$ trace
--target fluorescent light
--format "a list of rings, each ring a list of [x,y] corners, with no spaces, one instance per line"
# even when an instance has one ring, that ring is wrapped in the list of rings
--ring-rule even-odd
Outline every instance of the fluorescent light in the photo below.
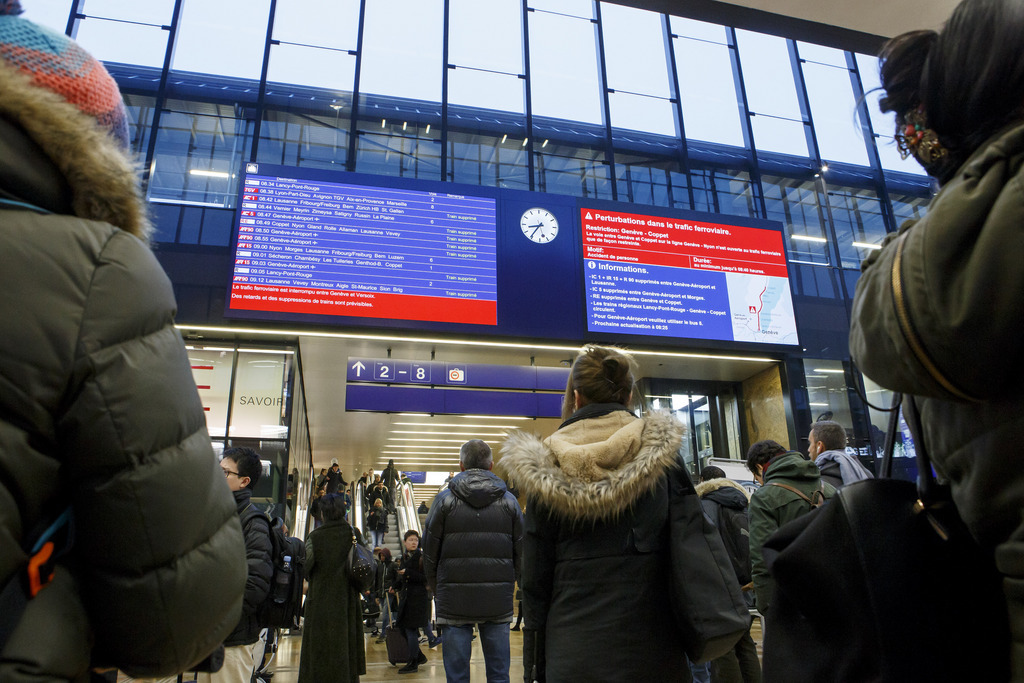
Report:
[[[387,441],[409,441],[422,443],[423,442],[459,443],[457,444],[461,444],[465,442],[463,440],[449,439],[434,439],[414,438],[392,437],[388,437]],[[485,443],[499,443],[496,441],[488,441],[485,439]]]
[[[807,405],[817,407],[829,407],[830,404],[828,403],[815,402],[811,402]]]
[[[186,350],[195,351],[207,351],[228,352],[232,352],[236,349],[231,348],[221,347],[199,347],[186,345]]]
[[[789,262],[815,266],[826,266],[831,265],[828,263],[821,263],[801,260],[793,259],[789,259]]]
[[[806,235],[801,235],[795,234],[790,236],[792,239],[797,240],[813,242],[820,243],[826,243],[827,239],[825,238]]]
[[[430,132],[431,124],[427,124],[426,128],[425,129],[425,134],[429,134]]]
[[[828,164],[826,163],[827,164],[822,164],[822,166],[820,168],[821,172],[828,172],[829,168]]]
[[[508,135],[506,134],[502,137],[500,145],[501,144],[504,144],[507,139]]]
[[[345,106],[343,104],[335,103],[331,103],[333,104],[329,105],[332,109],[336,110],[336,111],[341,109]]]
[[[402,129],[404,132],[407,128],[407,122],[403,122]]]
[[[238,351],[244,353],[273,354],[293,355],[295,351],[287,350],[280,350],[258,349],[239,348]]]
[[[195,169],[191,169],[190,172],[191,175],[203,176],[220,178],[225,179],[229,178],[230,174],[223,172],[213,171],[209,170]]]
[[[546,147],[549,141],[548,139],[545,139],[542,145],[542,148]]]
[[[831,374],[845,374],[845,370],[841,369],[814,368],[814,372],[824,373]]]
[[[871,243],[867,243],[856,241],[851,242],[851,244],[856,247],[860,248],[878,250],[882,249],[882,245],[878,244]]]
[[[482,437],[490,437],[501,438],[507,435],[503,433],[488,433],[470,432],[462,433],[456,432],[434,431],[399,430],[392,430],[389,434],[420,434],[446,436],[462,436],[479,438]]]
[[[507,416],[497,416],[475,415],[454,415],[451,417],[459,417],[467,419],[488,419],[511,420],[529,420],[534,418],[529,417]]]
[[[514,429],[518,427],[512,425],[484,425],[445,423],[435,423],[429,422],[425,423],[405,422],[393,422],[392,424],[398,426],[436,427],[472,428],[485,429]]]
[[[413,449],[422,448],[436,450],[458,450],[461,446],[446,446],[423,444],[416,445],[394,444],[386,444],[384,448]]]
[[[527,144],[529,139],[528,137],[526,138],[524,138],[522,145],[524,148]]]
[[[386,127],[386,119],[382,119],[381,127],[384,128]]]

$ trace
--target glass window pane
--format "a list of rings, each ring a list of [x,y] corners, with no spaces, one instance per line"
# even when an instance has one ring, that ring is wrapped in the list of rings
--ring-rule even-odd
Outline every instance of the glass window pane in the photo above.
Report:
[[[33,0],[23,4],[23,17],[36,23],[49,28],[64,35],[71,10],[72,0]]]
[[[751,112],[802,121],[802,113],[799,105],[790,55],[786,39],[737,29],[737,41],[748,105]]]
[[[791,261],[814,265],[829,265],[828,248],[825,232],[825,216],[814,181],[795,178],[778,177],[765,175],[761,178],[768,219],[782,222],[790,238],[789,247],[789,257]]]
[[[275,11],[273,35],[276,40],[307,45],[348,50],[355,50],[357,46],[359,0],[288,0],[288,2],[278,2]]]
[[[522,74],[523,68],[522,6],[520,0],[490,0],[483,2],[476,0],[450,0],[449,17],[449,62],[458,66],[471,66],[476,68],[513,74]]]
[[[147,149],[152,128],[152,122],[154,114],[155,97],[123,92],[123,97],[128,114],[129,138],[131,149],[138,159],[143,159]]]
[[[802,60],[847,69],[845,54],[842,50],[834,48],[798,41],[797,44],[799,54]]]
[[[521,132],[515,140],[512,135],[505,139],[504,134],[451,130],[448,135],[449,179],[454,182],[495,187],[529,190],[527,148],[521,145]],[[520,120],[518,129],[525,130],[525,120]]]
[[[578,146],[570,144],[560,144],[552,139],[549,145],[541,144],[534,156],[534,163],[537,191],[550,192],[575,196],[608,199],[612,198],[611,176],[604,151],[599,147]]]
[[[248,79],[259,80],[261,75],[269,11],[269,0],[220,0],[212,3],[199,0],[185,0],[178,31],[172,69]]]
[[[534,12],[530,14],[529,39],[531,54],[531,69],[532,109],[534,115],[596,124],[604,122],[598,68],[595,27],[590,21],[547,13]]]
[[[864,135],[856,116],[856,105],[849,71],[845,66],[841,68],[805,62],[802,66],[819,152],[822,160],[844,162],[864,166],[869,165]]]
[[[837,187],[830,184],[828,194],[829,207],[838,243],[842,267],[851,268],[859,268],[861,263],[883,239],[886,234],[886,229],[881,202],[876,192],[866,189]]]
[[[686,175],[679,171],[680,164],[677,159],[664,159],[651,156],[647,157],[616,150],[615,154],[616,166],[616,177],[619,200],[634,203],[690,209],[689,195]]]
[[[160,25],[167,25],[171,23],[174,4],[173,0],[149,0],[142,2],[135,0],[89,0],[83,4],[82,12],[89,17],[97,17]]]
[[[593,4],[593,0],[529,0],[528,7],[532,9],[568,15],[581,18],[590,19],[594,18]]]
[[[525,94],[524,81],[517,76],[470,69],[449,69],[449,100],[451,104],[462,105],[525,114]]]
[[[609,93],[611,120],[613,128],[636,130],[669,136],[678,136],[675,106],[670,100],[618,92]]]
[[[751,118],[754,146],[757,150],[775,152],[803,157],[808,157],[808,151],[805,125],[801,122],[787,119],[775,118],[771,116],[755,116]]]
[[[879,109],[878,102],[883,93],[880,89],[879,67],[877,57],[860,54],[854,54],[859,72],[877,148],[883,169],[924,176],[926,173],[921,165],[912,158],[901,159],[893,138],[896,126],[894,113],[882,113]]]
[[[750,217],[758,217],[758,212],[754,198],[753,186],[747,171],[728,169],[709,168],[707,169],[691,169],[694,187],[694,210],[707,212]]]
[[[370,119],[367,114],[358,124],[356,171],[365,173],[439,180],[443,178],[440,160],[441,145],[438,138],[440,121],[439,116],[434,124],[411,123],[407,120],[378,118]],[[368,112],[372,109],[363,103],[359,111]],[[427,124],[432,127],[429,133],[426,128]]]
[[[721,25],[684,18],[671,16],[670,21],[671,30],[676,36],[691,38],[726,45],[727,41],[726,28]]]
[[[842,361],[805,359],[803,363],[812,422],[823,419],[835,421],[844,427],[849,435],[853,433],[853,424],[845,373]],[[806,453],[808,445],[807,434],[801,434],[799,451]]]
[[[681,38],[673,40],[683,113],[684,129],[687,138],[743,147],[744,141],[730,48],[701,41]]]
[[[442,2],[438,0],[391,0],[387,2],[369,2],[365,4],[363,55],[359,88],[361,92],[435,102],[441,100],[442,50],[443,26]]]
[[[268,82],[295,85],[302,85],[351,92],[354,86],[355,63],[356,57],[344,51],[287,44],[272,45],[267,76]]]
[[[237,173],[243,159],[247,159],[251,122],[236,118],[234,106],[199,102],[169,100],[162,113],[151,174],[147,190],[150,201],[172,201],[181,203],[230,208],[234,206],[237,189]]]
[[[668,72],[668,61],[665,46],[665,34],[660,14],[609,3],[601,3],[602,28],[608,88],[665,98],[672,96]]]
[[[96,58],[106,62],[114,62],[162,68],[166,54],[167,42],[169,33],[158,26],[93,18],[85,18],[78,21],[77,41]]]
[[[261,126],[257,160],[261,162],[292,166],[344,170],[348,152],[350,119],[346,113],[352,110],[347,106],[340,106],[338,110],[331,109],[328,113],[294,111],[280,111],[269,108],[265,111]]]
[[[926,197],[900,194],[898,195],[890,193],[889,197],[896,219],[897,227],[906,220],[913,218],[918,219],[922,218],[926,213],[931,199],[930,195]]]

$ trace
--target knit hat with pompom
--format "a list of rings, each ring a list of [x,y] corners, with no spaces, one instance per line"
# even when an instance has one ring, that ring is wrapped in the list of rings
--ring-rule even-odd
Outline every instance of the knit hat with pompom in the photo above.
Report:
[[[0,0],[0,60],[30,76],[36,85],[56,93],[85,113],[95,118],[127,151],[128,147],[128,122],[127,113],[117,84],[102,65],[70,38],[18,16],[23,12],[19,0]]]

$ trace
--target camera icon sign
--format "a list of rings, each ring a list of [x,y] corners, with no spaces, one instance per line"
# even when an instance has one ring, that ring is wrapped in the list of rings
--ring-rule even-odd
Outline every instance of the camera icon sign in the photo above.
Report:
[[[466,379],[466,374],[464,369],[459,367],[451,367],[448,371],[448,378],[450,382],[465,383]]]

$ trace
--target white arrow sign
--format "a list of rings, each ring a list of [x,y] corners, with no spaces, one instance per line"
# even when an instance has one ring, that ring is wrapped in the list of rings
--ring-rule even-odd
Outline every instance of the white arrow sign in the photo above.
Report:
[[[357,377],[361,377],[361,372],[367,367],[360,361],[358,361],[351,367],[356,371]]]

